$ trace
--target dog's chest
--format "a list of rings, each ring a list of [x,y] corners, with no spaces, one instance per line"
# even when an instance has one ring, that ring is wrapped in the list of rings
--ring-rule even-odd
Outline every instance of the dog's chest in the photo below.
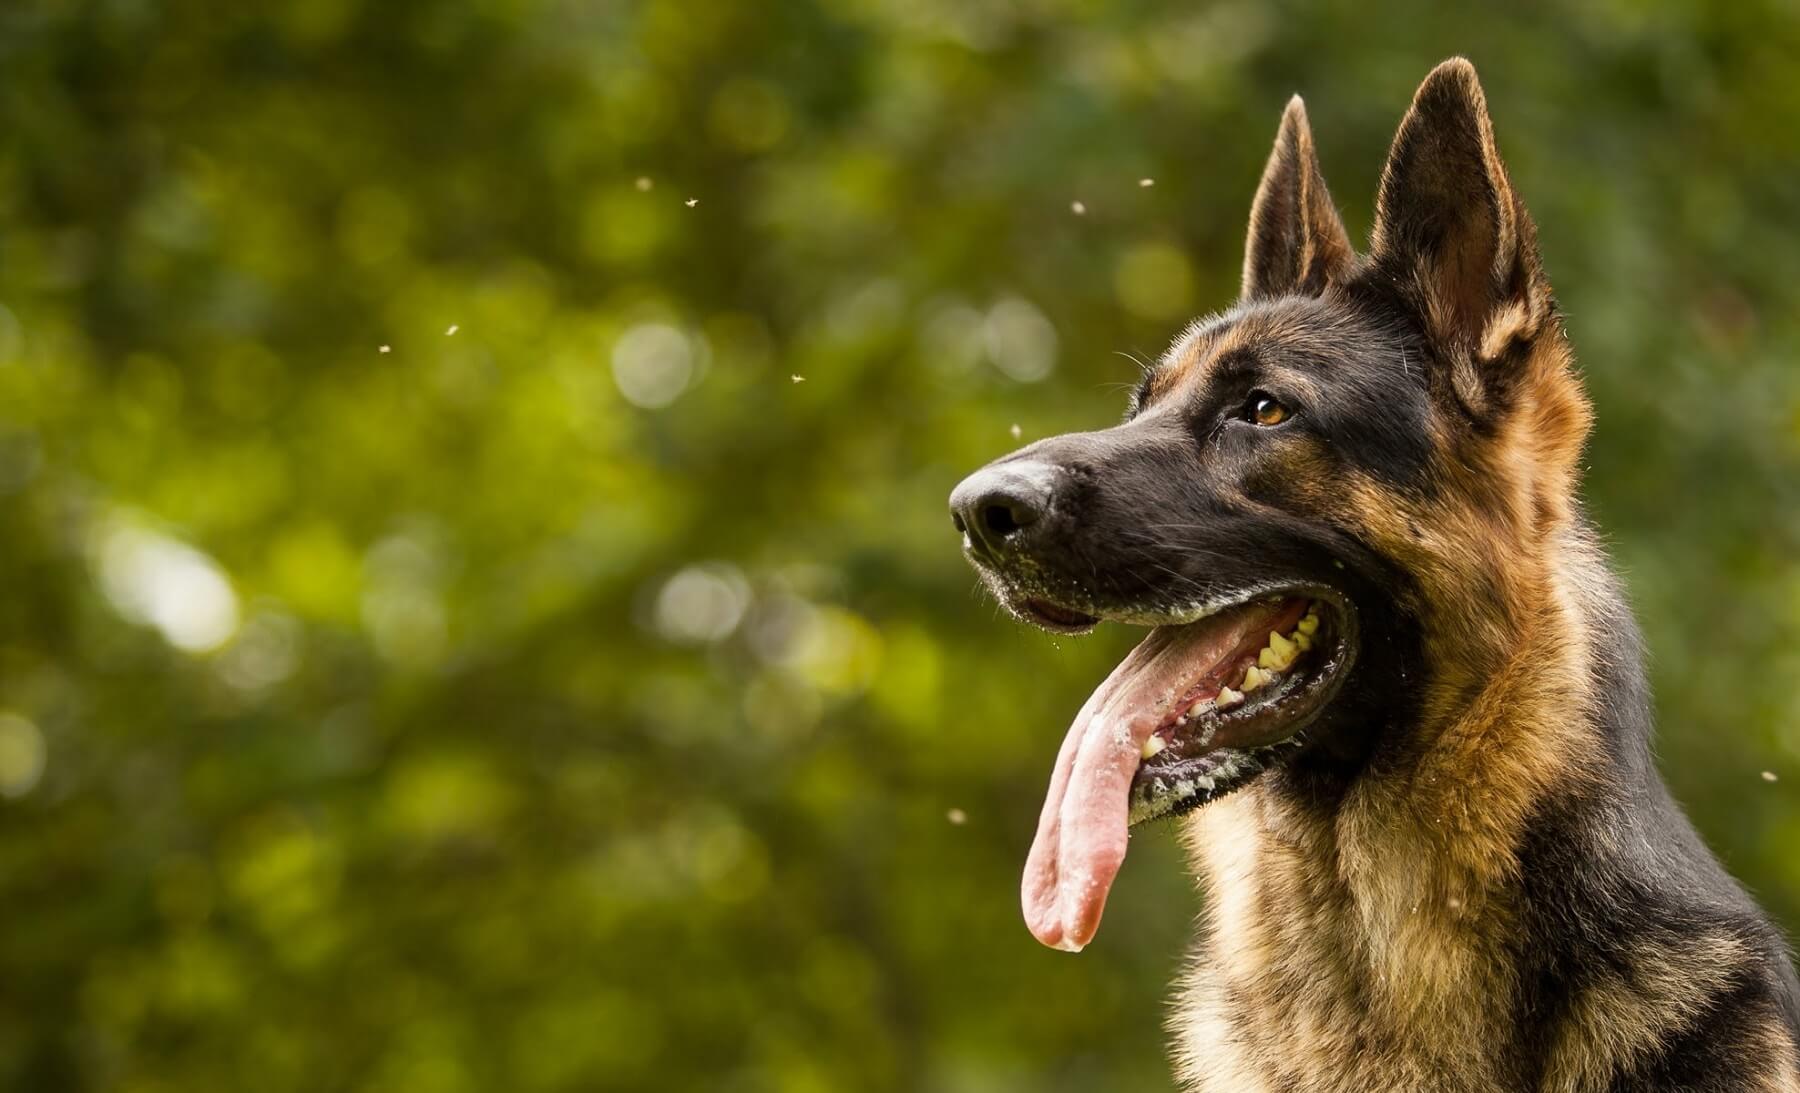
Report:
[[[1172,1017],[1178,1071],[1189,1088],[1210,1091],[1325,1091],[1494,1089],[1504,1084],[1493,1071],[1492,1048],[1501,1024],[1493,993],[1475,987],[1496,972],[1460,896],[1446,895],[1429,862],[1391,863],[1380,884],[1359,885],[1344,876],[1345,864],[1330,846],[1330,834],[1287,821],[1254,788],[1195,813],[1186,832],[1206,897],[1205,925],[1193,965],[1183,979]]]

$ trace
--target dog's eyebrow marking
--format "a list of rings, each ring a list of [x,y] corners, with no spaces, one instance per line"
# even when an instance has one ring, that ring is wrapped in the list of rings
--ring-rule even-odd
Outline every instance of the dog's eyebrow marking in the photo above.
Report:
[[[1177,387],[1183,378],[1203,370],[1210,370],[1209,353],[1238,326],[1238,317],[1232,314],[1194,320],[1177,338],[1159,362],[1145,377],[1137,392],[1133,406],[1134,412]]]
[[[1183,361],[1166,363],[1153,376],[1147,377],[1146,396],[1163,396],[1184,385],[1193,390],[1207,390],[1220,383],[1238,382],[1259,375],[1265,363],[1256,351],[1244,345],[1229,345],[1215,351],[1211,345],[1186,356]]]
[[[1243,346],[1234,346],[1214,356],[1207,364],[1206,375],[1209,380],[1228,380],[1241,378],[1257,374],[1262,369],[1263,361],[1255,351]]]

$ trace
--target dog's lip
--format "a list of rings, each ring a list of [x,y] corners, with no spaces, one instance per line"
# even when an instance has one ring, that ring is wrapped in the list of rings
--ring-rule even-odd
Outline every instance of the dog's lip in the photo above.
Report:
[[[1348,596],[1331,585],[1303,580],[1275,580],[1239,586],[1209,598],[1171,606],[1122,607],[1109,610],[1096,609],[1104,620],[1145,627],[1180,626],[1196,622],[1260,599],[1271,602],[1299,598],[1323,601],[1340,615],[1353,617],[1355,612]]]
[[[1022,622],[1062,636],[1081,636],[1092,632],[1102,621],[1147,628],[1188,625],[1261,599],[1271,601],[1299,597],[1322,601],[1331,607],[1344,628],[1345,641],[1355,636],[1356,613],[1349,597],[1339,589],[1321,582],[1278,580],[1240,586],[1208,598],[1177,604],[1105,605],[1086,603],[1078,609],[1043,594],[1005,588],[997,582],[989,582],[1006,609]]]
[[[1102,621],[1102,617],[1062,606],[1045,598],[1033,596],[1019,602],[1017,611],[1033,624],[1049,631],[1066,634],[1081,634],[1089,632]]]
[[[1079,608],[1040,593],[1003,589],[999,582],[989,581],[1006,608],[1025,622],[1059,633],[1078,634],[1089,632],[1102,621],[1147,628],[1187,625],[1261,599],[1272,601],[1299,597],[1320,600],[1331,606],[1339,616],[1354,625],[1356,611],[1348,595],[1331,585],[1308,580],[1276,580],[1236,586],[1211,597],[1182,603],[1109,605],[1084,601]]]

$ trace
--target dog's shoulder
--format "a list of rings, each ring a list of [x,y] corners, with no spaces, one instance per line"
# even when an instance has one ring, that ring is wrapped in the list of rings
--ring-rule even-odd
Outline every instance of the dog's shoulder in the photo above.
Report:
[[[1800,995],[1784,938],[1704,847],[1660,782],[1627,764],[1615,770],[1606,792],[1559,795],[1547,800],[1527,828],[1518,859],[1520,881],[1519,990],[1515,1000],[1521,1087],[1547,1089],[1800,1089]]]

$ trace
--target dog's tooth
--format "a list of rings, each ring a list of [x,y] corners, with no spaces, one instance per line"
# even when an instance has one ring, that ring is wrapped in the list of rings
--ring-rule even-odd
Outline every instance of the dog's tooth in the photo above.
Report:
[[[1302,652],[1311,650],[1313,644],[1312,639],[1309,635],[1304,632],[1297,631],[1292,639],[1295,646]]]
[[[1311,635],[1318,630],[1320,623],[1316,610],[1310,612],[1298,623],[1297,630],[1300,634]]]
[[[1286,670],[1297,657],[1299,650],[1296,645],[1283,639],[1284,645],[1283,649],[1265,648],[1259,652],[1257,665],[1266,671],[1277,672]]]
[[[1242,685],[1242,691],[1247,694],[1261,687],[1271,678],[1261,670],[1259,666],[1254,665],[1247,669]]]
[[[1167,746],[1167,742],[1158,734],[1153,733],[1146,740],[1141,749],[1141,757],[1146,760],[1152,758]]]
[[[1205,710],[1213,704],[1213,699],[1202,698],[1194,702],[1187,710],[1187,716],[1191,718],[1196,718]]]
[[[1271,631],[1267,648],[1274,652],[1279,662],[1276,666],[1279,669],[1285,668],[1294,658],[1297,654],[1297,650],[1293,641],[1277,632]]]
[[[1222,710],[1236,706],[1244,701],[1244,694],[1225,686],[1218,694],[1215,704],[1217,708]]]

